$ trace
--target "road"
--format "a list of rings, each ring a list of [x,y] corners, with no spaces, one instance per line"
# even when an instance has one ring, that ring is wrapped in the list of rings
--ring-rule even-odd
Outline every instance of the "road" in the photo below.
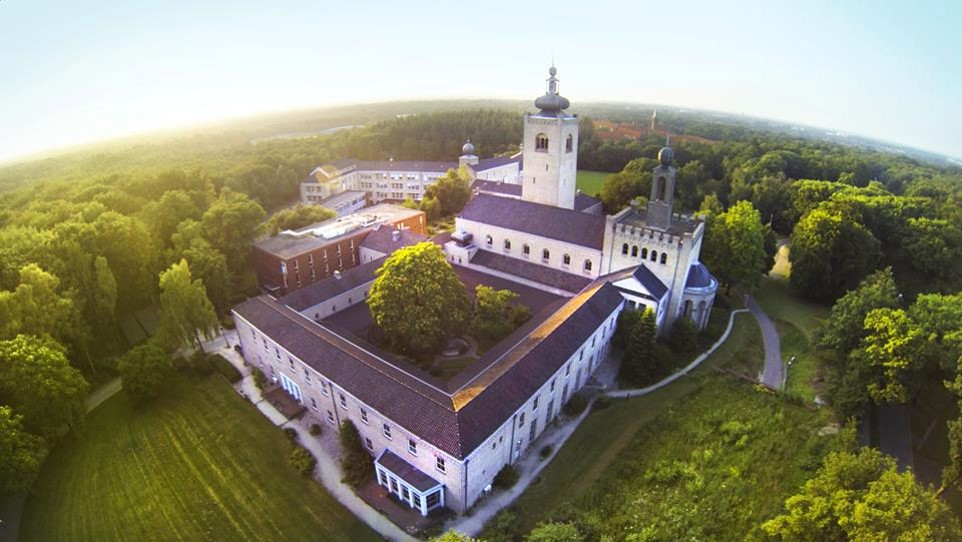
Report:
[[[781,356],[779,336],[772,321],[753,297],[749,296],[748,301],[748,308],[758,322],[762,332],[765,354],[765,362],[761,380],[764,385],[774,390],[781,390],[784,386],[785,376],[786,376],[784,363]]]

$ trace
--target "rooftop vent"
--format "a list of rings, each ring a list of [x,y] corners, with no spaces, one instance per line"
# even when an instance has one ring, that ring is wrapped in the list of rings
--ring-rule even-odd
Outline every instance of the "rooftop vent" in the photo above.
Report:
[[[335,270],[333,273],[333,275],[336,280],[340,280],[342,277],[340,270]]]
[[[392,242],[398,242],[400,238],[401,232],[398,230],[393,230],[391,233]]]

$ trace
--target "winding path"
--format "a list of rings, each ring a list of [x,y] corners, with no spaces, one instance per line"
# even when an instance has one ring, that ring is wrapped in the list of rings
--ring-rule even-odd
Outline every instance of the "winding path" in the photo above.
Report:
[[[784,388],[786,376],[784,363],[781,356],[779,336],[775,327],[771,320],[754,298],[748,295],[748,308],[758,322],[762,332],[765,354],[765,361],[761,381],[764,385],[774,390],[780,390]]]

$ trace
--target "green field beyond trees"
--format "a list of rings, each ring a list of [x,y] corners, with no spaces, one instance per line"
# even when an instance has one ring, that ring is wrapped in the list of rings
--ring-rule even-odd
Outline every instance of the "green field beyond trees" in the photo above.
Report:
[[[65,443],[53,451],[27,503],[19,536],[24,541],[85,540],[107,541],[156,540],[220,540],[243,541],[282,540],[378,540],[377,536],[312,480],[300,476],[286,463],[291,445],[282,433],[232,390],[218,375],[201,378],[175,377],[161,400],[135,411],[124,393],[114,396],[87,417],[78,440]]]

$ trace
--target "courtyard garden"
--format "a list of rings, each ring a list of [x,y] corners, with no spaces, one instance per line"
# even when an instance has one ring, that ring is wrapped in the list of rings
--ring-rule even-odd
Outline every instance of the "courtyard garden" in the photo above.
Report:
[[[377,536],[310,478],[299,475],[287,461],[293,444],[217,374],[201,378],[172,377],[164,394],[157,401],[134,410],[124,391],[117,394],[87,416],[77,438],[62,444],[52,452],[25,507],[19,540],[240,540],[378,540]]]

